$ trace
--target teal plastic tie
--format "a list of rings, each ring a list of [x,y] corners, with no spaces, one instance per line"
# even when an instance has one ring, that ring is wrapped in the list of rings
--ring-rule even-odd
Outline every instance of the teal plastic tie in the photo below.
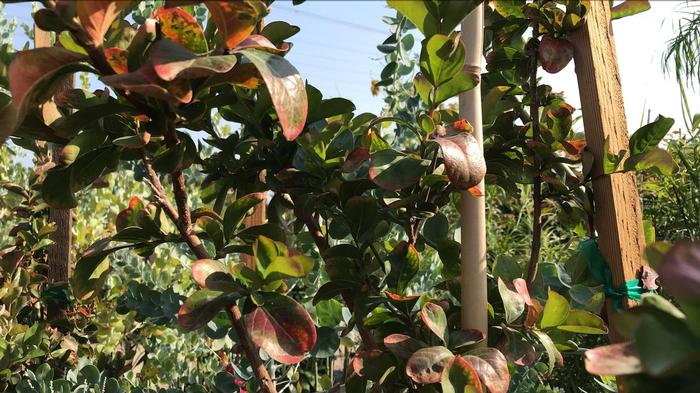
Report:
[[[621,311],[624,309],[622,300],[626,297],[636,301],[640,301],[642,293],[647,292],[640,284],[640,280],[636,279],[629,280],[622,285],[616,288],[613,286],[612,273],[601,252],[595,239],[589,239],[582,241],[579,245],[579,250],[585,258],[593,276],[598,282],[604,286],[606,297],[612,299],[615,311]]]

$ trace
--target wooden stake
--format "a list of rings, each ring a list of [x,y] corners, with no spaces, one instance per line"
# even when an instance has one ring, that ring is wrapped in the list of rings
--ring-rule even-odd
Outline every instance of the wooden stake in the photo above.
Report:
[[[71,209],[49,208],[49,222],[54,223],[57,229],[49,237],[54,243],[48,247],[48,280],[50,285],[64,286],[68,284],[70,273],[70,255],[72,239]],[[40,106],[45,123],[49,124],[61,116],[54,101],[50,100]],[[51,33],[34,26],[34,42],[36,48],[52,46]],[[49,305],[48,310],[48,320],[62,319],[64,315],[63,310],[57,305]],[[58,163],[58,158],[63,146],[54,145],[52,151],[52,161]],[[63,88],[68,89],[72,87],[72,78]]]
[[[632,172],[603,175],[602,166],[605,140],[609,140],[609,150],[615,154],[621,150],[629,150],[629,139],[614,40],[610,28],[610,9],[608,1],[591,1],[584,25],[569,36],[575,48],[574,55],[582,108],[586,140],[589,151],[594,155],[593,186],[595,205],[595,221],[600,249],[610,267],[614,286],[621,286],[628,280],[637,278],[641,267],[645,244],[640,203],[635,176]],[[615,340],[613,321],[611,318],[611,340]],[[628,308],[631,304],[628,299],[624,305]]]
[[[488,330],[487,275],[485,217],[485,196],[475,197],[470,192],[462,192],[460,204],[461,220],[461,313],[462,329],[476,329],[486,334]],[[461,38],[466,50],[465,69],[480,75],[483,46],[483,4],[481,4],[464,19],[461,26]],[[468,120],[474,128],[474,136],[483,148],[482,116],[480,88],[478,86],[459,96],[459,108],[460,116]],[[484,181],[477,186],[485,194]]]

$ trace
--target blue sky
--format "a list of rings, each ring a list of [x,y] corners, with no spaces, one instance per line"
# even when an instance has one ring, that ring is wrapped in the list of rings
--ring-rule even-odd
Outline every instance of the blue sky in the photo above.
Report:
[[[291,39],[295,46],[287,57],[308,81],[321,90],[325,97],[341,96],[352,100],[360,112],[379,112],[382,106],[381,98],[372,96],[369,89],[371,79],[377,79],[383,65],[382,56],[376,49],[376,45],[382,42],[388,34],[387,26],[381,21],[382,16],[395,14],[381,1],[328,1],[312,0],[295,7],[290,1],[276,1],[265,21],[283,20],[300,27],[302,31]],[[666,47],[666,42],[672,35],[673,24],[680,18],[684,1],[653,1],[651,10],[639,15],[613,22],[626,111],[630,132],[637,129],[642,119],[650,109],[652,119],[661,114],[675,118],[677,126],[681,126],[680,100],[676,83],[672,78],[663,76],[661,72],[661,56]],[[551,85],[555,91],[564,91],[569,101],[575,108],[579,107],[578,91],[573,63],[557,75],[543,75],[543,81]],[[19,22],[31,23],[31,7],[29,3],[5,5],[8,16],[17,18]],[[691,109],[700,113],[700,90],[689,94]],[[18,28],[14,44],[21,47],[27,40]]]

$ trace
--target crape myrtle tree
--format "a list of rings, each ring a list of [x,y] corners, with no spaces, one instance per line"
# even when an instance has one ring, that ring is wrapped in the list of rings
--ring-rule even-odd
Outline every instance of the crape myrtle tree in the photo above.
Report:
[[[74,208],[77,196],[106,174],[133,166],[152,192],[131,198],[115,219],[116,233],[96,241],[78,258],[70,282],[70,295],[78,302],[87,302],[98,293],[110,272],[109,255],[124,248],[147,258],[158,248],[186,246],[192,258],[192,276],[200,288],[183,301],[176,318],[181,328],[210,334],[213,325],[226,328],[243,356],[236,373],[250,391],[277,392],[281,378],[269,371],[338,349],[339,338],[356,331],[360,341],[335,388],[339,391],[507,392],[513,367],[534,367],[538,379],[563,362],[562,351],[576,352],[575,334],[607,334],[597,292],[566,293],[572,282],[561,285],[559,265],[539,263],[541,209],[548,200],[570,221],[580,221],[593,238],[590,156],[572,130],[574,109],[549,87],[538,84],[537,71],[557,72],[569,62],[573,53],[565,35],[583,23],[586,1],[493,2],[487,45],[488,73],[481,76],[463,70],[465,49],[455,28],[480,1],[388,1],[399,13],[399,25],[383,45],[397,47],[406,26],[414,26],[423,34],[417,74],[413,75],[413,97],[420,102],[411,113],[396,116],[354,115],[354,104],[342,98],[324,99],[283,56],[293,48],[287,41],[300,29],[285,22],[262,23],[272,2],[246,1],[166,1],[146,17],[134,13],[139,4],[128,1],[46,1],[33,17],[38,28],[55,33],[56,46],[11,52],[4,78],[10,94],[0,94],[2,136],[23,147],[42,140],[61,146],[56,166],[39,174],[40,207]],[[524,271],[501,266],[493,286],[499,298],[489,308],[492,326],[489,332],[463,330],[460,325],[459,285],[459,244],[447,237],[450,225],[443,212],[454,205],[459,189],[482,195],[475,186],[485,177],[507,189],[530,183],[534,205],[530,263]],[[605,166],[608,172],[642,169],[669,170],[664,152],[655,147],[671,126],[663,118],[640,130],[630,156],[616,152]],[[446,105],[446,101],[471,88],[484,88],[485,157],[471,133],[471,125]],[[439,254],[441,282],[431,291],[416,293],[412,284],[421,266],[422,254]],[[351,314],[344,327],[320,326],[316,305],[338,298]],[[105,87],[94,91],[63,88],[66,77],[77,72],[94,73]],[[260,203],[268,204],[266,224],[246,226],[243,219]],[[388,142],[381,126],[391,122],[406,132],[399,144]],[[581,283],[589,279],[577,253],[570,264]],[[217,129],[214,115],[241,127],[227,135]],[[191,201],[189,187],[197,187],[202,200]],[[205,179],[195,185],[186,180],[196,173]]]

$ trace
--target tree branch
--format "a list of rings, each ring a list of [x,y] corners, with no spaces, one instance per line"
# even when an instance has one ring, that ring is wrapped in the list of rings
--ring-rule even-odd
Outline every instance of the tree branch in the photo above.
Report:
[[[533,221],[531,251],[527,277],[527,282],[530,287],[534,283],[537,273],[541,247],[541,237],[542,223],[541,219],[542,199],[541,191],[542,181],[540,174],[541,166],[541,161],[536,152],[533,152],[534,158],[534,165],[537,172],[534,178],[533,185]],[[538,27],[536,23],[533,28],[533,36],[530,42],[530,79],[529,83],[530,105],[530,114],[533,133],[533,142],[540,142],[539,111],[539,100],[537,92],[538,49]]]
[[[261,386],[261,391],[264,393],[272,393],[276,392],[276,387],[258,353],[257,348],[251,339],[245,327],[240,309],[234,304],[226,310],[229,317],[240,340],[244,351],[251,363],[253,370],[256,375]]]

